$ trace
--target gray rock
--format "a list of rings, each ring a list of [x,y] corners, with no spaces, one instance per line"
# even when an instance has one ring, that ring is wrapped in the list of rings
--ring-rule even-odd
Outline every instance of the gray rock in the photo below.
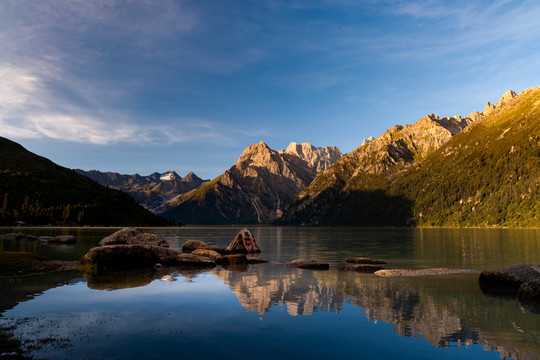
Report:
[[[208,247],[210,246],[206,243],[202,241],[196,240],[188,240],[183,244],[182,251],[185,252],[191,252],[197,249],[198,248],[204,247]]]
[[[182,253],[178,250],[157,246],[142,245],[136,244],[129,244],[125,245],[107,245],[93,248],[89,250],[85,257],[88,262],[108,268],[116,269],[142,268],[146,267],[151,268],[155,263],[168,264],[176,264],[176,257]]]
[[[146,233],[140,229],[136,228],[125,228],[120,230],[101,240],[99,244],[103,246],[110,245],[126,245],[131,244],[146,245],[164,247],[170,247],[166,240],[154,234]]]
[[[298,259],[287,263],[287,266],[294,267],[302,269],[321,270],[328,270],[329,268],[329,264],[327,263],[321,263],[315,260]]]

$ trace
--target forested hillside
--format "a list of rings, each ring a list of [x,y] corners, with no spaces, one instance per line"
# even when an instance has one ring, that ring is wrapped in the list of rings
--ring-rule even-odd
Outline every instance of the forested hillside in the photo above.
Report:
[[[139,226],[150,225],[156,226],[169,224],[164,219],[151,213],[140,206],[128,195],[120,191],[106,188],[82,175],[78,174],[74,171],[57,165],[45,158],[29,152],[20,145],[5,138],[0,138],[0,225],[13,225],[15,221],[22,221],[28,224],[39,225],[45,224],[60,225],[135,225]]]

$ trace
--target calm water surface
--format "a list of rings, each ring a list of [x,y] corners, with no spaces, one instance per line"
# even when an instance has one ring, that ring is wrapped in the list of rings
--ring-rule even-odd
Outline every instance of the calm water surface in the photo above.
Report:
[[[287,268],[284,263],[299,258],[313,258],[339,267],[347,257],[364,256],[387,260],[389,268],[413,268],[445,267],[476,270],[522,263],[540,263],[540,229],[378,229],[249,227],[263,251],[260,256],[271,263],[232,269],[216,268],[202,272],[173,269],[133,271],[87,279],[77,271],[13,278],[0,277],[0,325],[9,336],[20,341],[27,354],[36,358],[65,359],[209,359],[214,358],[257,359],[296,358],[327,359],[377,358],[382,359],[540,359],[540,310],[538,306],[520,303],[517,299],[493,297],[483,294],[478,285],[478,273],[410,278],[382,278],[374,275],[340,271],[334,268],[328,271],[312,271]],[[32,242],[0,240],[0,250],[29,251],[60,260],[77,260],[102,239],[116,230],[79,228],[63,229],[23,229],[36,235],[74,234],[80,241],[74,245],[53,246]],[[226,246],[241,228],[235,227],[188,227],[169,229],[146,229],[163,237],[176,249],[189,239],[201,240],[216,246]],[[165,275],[172,275],[175,281],[169,282],[160,279]],[[1,234],[14,229],[0,229]]]

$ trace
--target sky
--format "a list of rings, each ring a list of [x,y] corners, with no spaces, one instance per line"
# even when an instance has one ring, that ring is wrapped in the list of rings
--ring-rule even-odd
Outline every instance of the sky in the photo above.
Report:
[[[0,135],[17,142],[28,149],[65,167],[145,175],[172,170],[183,176],[192,171],[206,180],[218,176],[233,164],[248,145],[263,141],[275,150],[284,149],[291,142],[308,142],[316,146],[338,146],[344,154],[355,150],[367,136],[377,137],[396,124],[405,125],[433,112],[442,116],[462,115],[484,108],[486,101],[496,102],[508,89],[519,91],[540,85],[540,2],[536,0],[443,1],[435,0],[193,0],[0,0]]]

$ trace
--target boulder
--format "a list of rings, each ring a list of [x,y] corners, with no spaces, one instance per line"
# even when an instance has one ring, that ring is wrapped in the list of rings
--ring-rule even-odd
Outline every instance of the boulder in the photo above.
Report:
[[[200,256],[206,257],[211,259],[214,261],[216,261],[222,257],[221,254],[213,250],[208,249],[196,248],[191,254],[195,255]]]
[[[237,235],[233,241],[229,245],[226,250],[231,253],[260,253],[261,251],[255,240],[249,230],[243,228]]]
[[[130,244],[145,245],[163,247],[170,247],[166,240],[154,234],[144,232],[140,229],[136,228],[125,228],[120,230],[101,240],[99,244],[103,246],[112,245],[128,245]]]
[[[482,271],[479,277],[479,282],[481,287],[484,292],[506,293],[516,295],[523,284],[524,284],[540,280],[540,265],[527,264],[509,266],[499,269],[490,269]],[[533,283],[531,289],[535,288]]]
[[[190,267],[198,267],[211,268],[215,266],[216,262],[210,258],[196,255],[188,253],[182,253],[175,256],[175,261],[177,266]]]
[[[358,265],[345,266],[337,268],[340,270],[347,271],[360,272],[369,273],[373,273],[379,270],[382,270],[383,268],[382,266],[373,264],[356,264]]]
[[[60,236],[50,237],[40,237],[38,238],[41,242],[46,243],[72,244],[77,242],[77,241],[76,237],[72,235],[58,235]]]
[[[210,246],[206,243],[198,240],[188,240],[183,244],[182,251],[188,253],[192,252],[193,251],[198,248],[207,248]]]
[[[85,256],[85,260],[93,264],[107,268],[114,269],[122,269],[152,267],[155,263],[166,264],[176,264],[176,258],[181,252],[177,250],[164,247],[134,244],[126,245],[108,245],[97,247],[90,249]]]
[[[358,257],[354,258],[349,258],[345,260],[346,262],[358,264],[386,264],[386,262],[385,261],[373,259],[365,257]]]
[[[401,276],[406,277],[422,276],[443,275],[463,273],[468,273],[472,270],[459,269],[441,268],[429,268],[427,269],[414,270],[408,269],[385,269],[376,271],[374,274],[378,276],[385,277],[397,277]]]
[[[328,270],[329,268],[329,264],[327,263],[321,263],[315,260],[298,259],[287,263],[287,266],[294,267],[302,269],[321,270]]]

